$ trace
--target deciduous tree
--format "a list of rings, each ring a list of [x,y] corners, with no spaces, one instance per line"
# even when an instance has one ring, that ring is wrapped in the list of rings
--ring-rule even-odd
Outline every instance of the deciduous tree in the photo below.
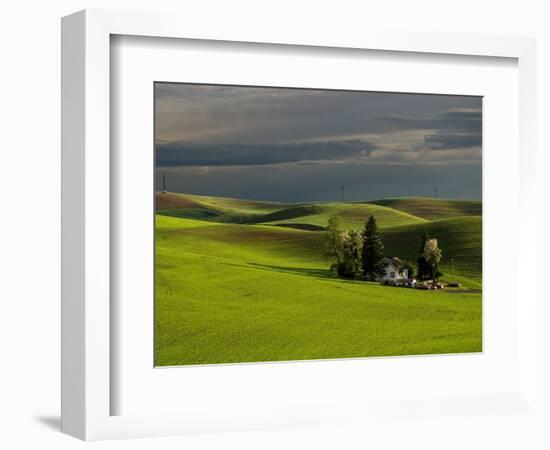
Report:
[[[427,239],[425,243],[423,255],[425,260],[429,267],[431,279],[436,280],[441,275],[438,271],[438,266],[441,260],[442,252],[438,245],[437,239],[433,238],[431,239]]]
[[[348,278],[353,278],[362,274],[362,258],[363,238],[362,233],[356,230],[351,230],[343,233],[342,245],[343,257],[342,263],[338,266],[338,275]]]
[[[350,231],[341,231],[340,222],[337,217],[332,217],[329,221],[327,227],[327,232],[325,244],[325,255],[333,261],[331,268],[337,275],[348,278],[353,278],[361,274],[362,262],[361,257],[362,253],[363,239],[362,234],[358,231],[354,230]]]
[[[421,244],[419,250],[419,256],[417,260],[417,276],[419,280],[424,280],[429,279],[431,275],[430,268],[424,256],[425,245],[428,239],[429,239],[427,234],[423,233],[421,240]]]
[[[340,221],[338,217],[334,216],[329,219],[327,227],[327,231],[325,243],[325,256],[333,261],[337,264],[341,263],[343,258],[343,231],[341,230],[341,226]]]

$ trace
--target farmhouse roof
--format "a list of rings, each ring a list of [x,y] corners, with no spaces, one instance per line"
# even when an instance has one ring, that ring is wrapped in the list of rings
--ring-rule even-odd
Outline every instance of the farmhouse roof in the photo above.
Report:
[[[404,265],[403,261],[401,260],[397,257],[387,257],[383,260],[385,264],[390,265],[390,264],[399,269],[403,267]]]

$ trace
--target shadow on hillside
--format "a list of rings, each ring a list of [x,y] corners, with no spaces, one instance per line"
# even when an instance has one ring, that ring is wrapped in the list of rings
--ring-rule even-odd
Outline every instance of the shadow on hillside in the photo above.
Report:
[[[304,276],[321,280],[328,280],[339,281],[344,283],[359,284],[364,284],[365,282],[360,280],[346,279],[334,276],[332,272],[328,269],[321,269],[305,268],[281,266],[253,263],[248,264],[258,269]]]
[[[317,278],[324,279],[330,278],[334,278],[330,271],[325,269],[302,268],[292,267],[271,265],[255,263],[250,263],[250,265],[260,269],[285,273],[300,275]]]

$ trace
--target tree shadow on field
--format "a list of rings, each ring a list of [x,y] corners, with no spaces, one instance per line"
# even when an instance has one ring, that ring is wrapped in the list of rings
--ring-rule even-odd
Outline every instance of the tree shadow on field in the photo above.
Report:
[[[255,263],[248,263],[256,268],[272,271],[299,275],[322,279],[334,278],[330,271],[325,269],[302,268],[294,267],[280,266],[263,264]]]
[[[305,276],[321,280],[328,280],[344,282],[344,283],[361,284],[365,282],[358,280],[346,279],[334,276],[332,272],[328,269],[303,268],[295,267],[281,266],[253,263],[248,263],[255,268],[274,272],[287,273],[289,274]]]

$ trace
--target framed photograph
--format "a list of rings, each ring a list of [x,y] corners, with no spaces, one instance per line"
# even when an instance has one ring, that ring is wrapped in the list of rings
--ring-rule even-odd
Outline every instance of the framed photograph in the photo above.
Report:
[[[536,242],[507,238],[512,230],[527,230],[535,221],[532,192],[535,110],[534,43],[531,39],[441,34],[390,33],[383,30],[327,36],[321,31],[281,31],[255,24],[239,29],[162,15],[85,11],[63,18],[63,246],[62,431],[86,440],[343,423],[388,421],[451,414],[465,417],[509,411],[522,415],[536,411],[536,294],[533,279]]]
[[[475,352],[482,352],[482,96],[468,96],[195,84],[159,82],[155,83],[155,225],[155,366],[165,366]]]

